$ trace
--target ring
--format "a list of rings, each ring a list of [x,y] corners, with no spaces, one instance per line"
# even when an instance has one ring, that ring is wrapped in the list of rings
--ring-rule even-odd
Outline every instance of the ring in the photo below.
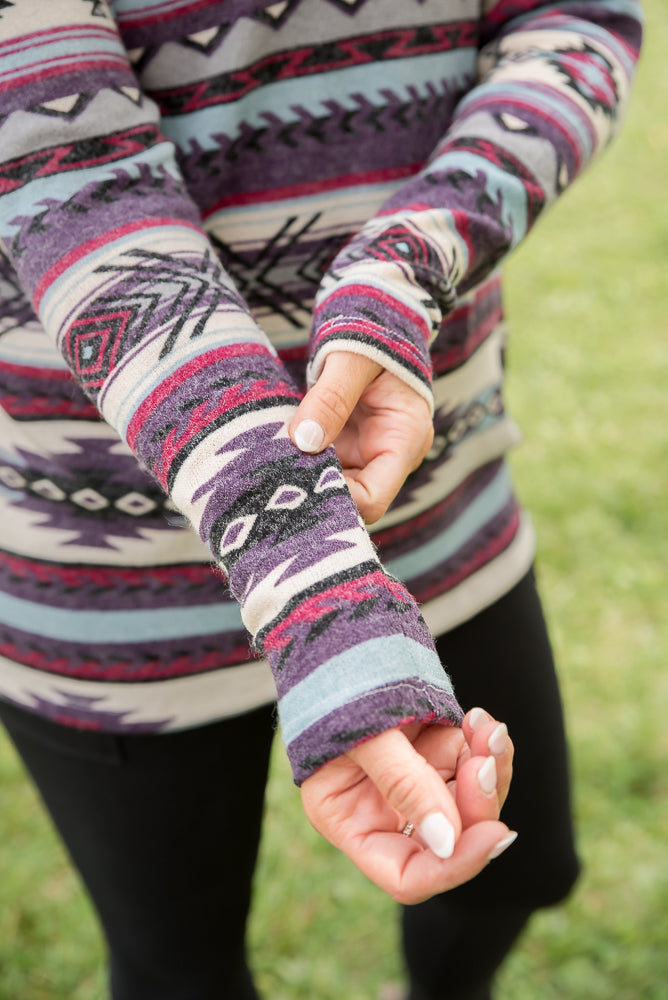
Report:
[[[413,833],[415,828],[414,824],[409,822],[406,825],[401,832],[405,837],[411,837]]]

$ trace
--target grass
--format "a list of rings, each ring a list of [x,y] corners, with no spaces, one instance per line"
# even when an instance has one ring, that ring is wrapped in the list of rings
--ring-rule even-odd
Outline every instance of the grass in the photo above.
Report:
[[[664,208],[668,160],[668,111],[660,95],[668,93],[668,28],[660,0],[646,0],[649,28],[645,53],[623,136],[595,169],[577,184],[508,265],[507,302],[512,331],[508,401],[526,437],[513,459],[516,481],[538,529],[540,578],[559,661],[570,732],[584,877],[567,905],[539,914],[502,973],[498,1000],[666,1000],[668,996],[668,784],[665,773],[668,747],[668,630],[666,610],[668,455],[666,264],[668,260],[668,211]],[[393,905],[307,827],[280,746],[276,746],[251,939],[253,962],[267,1000],[374,1000],[380,982],[400,978]],[[102,947],[91,910],[8,745],[0,738],[0,1000],[103,1000]]]

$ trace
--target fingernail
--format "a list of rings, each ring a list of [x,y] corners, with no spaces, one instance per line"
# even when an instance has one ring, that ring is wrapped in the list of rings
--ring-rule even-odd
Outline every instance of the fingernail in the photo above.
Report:
[[[449,858],[453,854],[455,843],[455,829],[443,813],[432,813],[425,818],[419,828],[422,837],[434,854],[443,859]]]
[[[474,732],[478,730],[482,725],[489,721],[489,715],[482,708],[476,707],[469,712],[469,725]]]
[[[517,839],[518,833],[516,832],[511,832],[510,834],[497,843],[488,856],[488,860],[492,860],[498,857]]]
[[[480,787],[483,793],[488,796],[496,791],[497,783],[497,776],[496,763],[494,757],[490,755],[477,773],[477,779]]]
[[[300,450],[308,453],[317,452],[321,447],[325,438],[325,434],[323,429],[316,421],[309,419],[305,419],[299,423],[294,433],[294,439],[297,446]]]
[[[490,736],[488,742],[488,746],[491,752],[496,755],[500,755],[504,753],[508,746],[508,730],[505,723],[499,723]]]

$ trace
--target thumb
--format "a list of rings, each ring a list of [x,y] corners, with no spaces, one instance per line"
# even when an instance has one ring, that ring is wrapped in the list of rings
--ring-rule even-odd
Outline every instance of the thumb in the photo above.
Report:
[[[462,826],[455,802],[443,779],[431,764],[418,752],[400,730],[392,729],[349,751],[349,755],[367,774],[388,804],[392,807],[407,821],[415,825],[422,839],[435,855],[443,859],[451,857]]]
[[[307,392],[290,424],[289,431],[293,441],[300,450],[310,453],[319,452],[333,442],[345,425],[365,388],[383,370],[381,365],[363,355],[349,352],[333,352],[326,357],[322,371],[315,385]]]

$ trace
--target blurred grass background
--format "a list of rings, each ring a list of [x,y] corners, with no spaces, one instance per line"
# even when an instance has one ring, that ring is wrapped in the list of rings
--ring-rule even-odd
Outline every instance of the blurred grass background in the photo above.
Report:
[[[646,0],[647,41],[625,128],[619,141],[544,221],[507,267],[507,310],[512,330],[507,401],[524,432],[525,442],[512,459],[520,493],[533,515],[538,532],[540,581],[559,661],[575,772],[576,810],[585,874],[567,905],[539,914],[502,973],[498,1000],[666,1000],[668,996],[668,672],[667,577],[668,425],[667,372],[668,154],[668,21],[665,0]],[[374,1000],[380,982],[401,979],[394,906],[307,826],[280,747],[277,743],[251,936],[253,963],[268,1000]],[[101,1000],[105,995],[101,943],[92,912],[4,737],[0,737],[0,1000]]]

